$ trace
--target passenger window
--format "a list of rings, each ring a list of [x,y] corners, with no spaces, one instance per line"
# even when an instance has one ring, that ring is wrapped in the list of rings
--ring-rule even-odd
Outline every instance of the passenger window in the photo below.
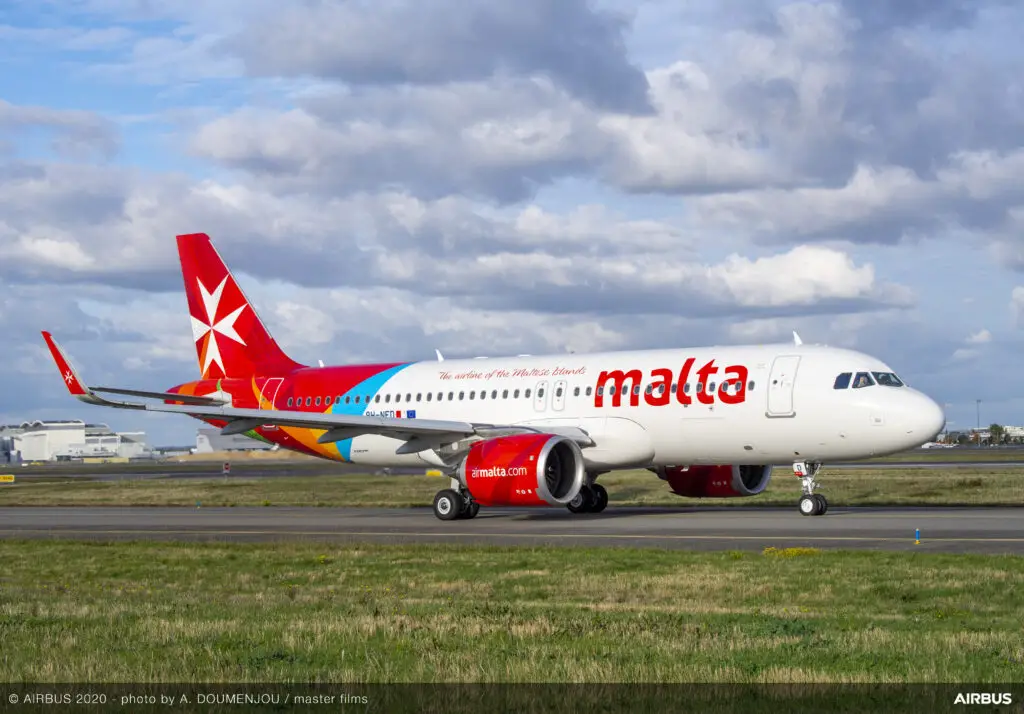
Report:
[[[696,392],[699,393],[703,392],[704,383],[698,382],[696,386]]]
[[[519,389],[515,389],[513,393],[513,398],[519,398],[520,394],[520,390]]]
[[[558,387],[556,390],[555,396],[557,397],[561,397],[563,393],[563,391],[562,387]]]
[[[335,398],[335,404],[341,405],[342,396],[340,395],[336,395]]]
[[[752,391],[754,390],[755,384],[753,380],[752,380],[748,382],[748,391]]]
[[[417,393],[416,397],[416,401],[419,402],[422,400],[422,393]]]
[[[496,399],[497,397],[497,390],[492,390],[491,397],[491,399]]]
[[[588,386],[586,389],[586,396],[592,396],[592,387]]]
[[[530,398],[531,394],[531,389],[526,389],[524,393],[524,397],[526,398]]]
[[[852,374],[850,373],[840,373],[836,378],[834,384],[834,389],[847,389],[850,383]]]
[[[870,375],[866,372],[861,372],[856,374],[853,384],[853,388],[862,388],[872,386],[874,383]]]
[[[395,397],[395,401],[397,402],[401,402],[401,399],[402,395],[400,394],[396,394]]]
[[[321,398],[319,396],[315,398],[315,406],[320,406],[321,402]]]
[[[428,401],[428,402],[432,400],[432,393],[427,393],[426,396],[426,401]]]
[[[344,402],[345,400],[345,404],[349,404],[351,401],[351,396],[346,396]]]
[[[539,398],[543,398],[545,393],[544,389],[542,388],[541,388],[537,390],[537,397]]]
[[[579,388],[578,386],[574,388],[574,392],[573,396],[578,397],[580,396],[580,386]]]
[[[411,393],[408,393],[407,392],[405,401],[408,402],[412,401],[412,397]]]
[[[645,393],[650,396],[653,392],[653,386],[654,385],[650,384],[646,386]]]
[[[464,398],[465,393],[464,391],[460,391],[459,394],[459,400],[463,400]]]
[[[597,395],[599,396],[603,396],[604,388],[605,387],[598,387],[597,390]]]
[[[293,405],[293,398],[289,398],[287,401],[287,406],[290,407]]]
[[[308,397],[308,395],[305,399],[305,406],[307,406],[307,407],[311,405],[312,401],[311,397]]]
[[[385,396],[385,403],[391,402],[390,401],[390,394],[389,394]]]
[[[475,399],[475,390],[471,390],[469,394],[469,399],[471,400]]]
[[[486,390],[482,390],[480,395],[480,399],[486,399],[487,395],[487,394]]]
[[[708,384],[708,392],[710,393],[714,393],[715,389],[716,383],[713,382]]]
[[[377,394],[376,396],[375,394],[374,401],[375,403],[379,403],[381,399],[381,395]]]
[[[677,392],[678,387],[678,383],[672,383],[670,389],[671,394],[676,394]]]
[[[683,386],[683,392],[688,394],[690,391],[690,383],[686,382]]]
[[[509,395],[509,390],[505,389],[502,393],[502,397],[503,399],[507,399]]]
[[[453,401],[454,399],[454,392],[449,392],[448,395],[448,399],[449,401]],[[460,398],[461,400],[461,395]]]

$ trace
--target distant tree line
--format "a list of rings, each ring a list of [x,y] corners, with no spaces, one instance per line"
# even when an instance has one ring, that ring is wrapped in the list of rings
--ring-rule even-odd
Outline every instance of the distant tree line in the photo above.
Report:
[[[1024,436],[1009,436],[1002,425],[994,423],[989,426],[987,435],[976,431],[968,432],[950,432],[946,438],[946,443],[954,443],[962,445],[977,444],[996,445],[1024,444]]]

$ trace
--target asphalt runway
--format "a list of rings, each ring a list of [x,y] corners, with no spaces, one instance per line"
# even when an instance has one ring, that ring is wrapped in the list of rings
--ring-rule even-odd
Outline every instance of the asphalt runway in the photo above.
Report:
[[[14,507],[0,508],[0,538],[67,538],[112,540],[257,541],[303,540],[341,542],[400,542],[519,545],[658,547],[697,550],[761,550],[767,547],[814,547],[826,549],[873,549],[933,552],[1024,554],[1024,510],[1009,508],[956,508],[834,507],[823,517],[803,517],[793,508],[742,507],[728,508],[610,508],[600,515],[573,515],[562,509],[482,509],[478,517],[470,521],[441,522],[428,509],[328,508],[224,508]],[[915,529],[920,529],[921,543],[915,545]]]

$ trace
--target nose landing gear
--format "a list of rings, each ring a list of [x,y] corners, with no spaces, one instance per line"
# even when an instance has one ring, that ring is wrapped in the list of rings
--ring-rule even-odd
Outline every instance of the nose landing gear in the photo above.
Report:
[[[823,495],[814,493],[814,489],[819,485],[815,478],[821,466],[821,462],[813,461],[796,461],[793,465],[794,475],[801,479],[802,496],[799,501],[799,509],[801,514],[807,516],[815,516],[824,515],[828,509],[828,501]]]

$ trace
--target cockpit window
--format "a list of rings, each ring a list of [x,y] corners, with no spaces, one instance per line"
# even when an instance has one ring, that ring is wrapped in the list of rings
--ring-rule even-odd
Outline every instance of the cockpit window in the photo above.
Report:
[[[861,388],[874,385],[874,381],[868,372],[860,372],[854,377],[853,388]]]
[[[847,389],[850,384],[852,373],[841,373],[836,377],[834,385],[834,389]]]
[[[894,373],[878,372],[873,372],[874,377],[879,385],[884,386],[899,387],[904,386],[903,382]]]

